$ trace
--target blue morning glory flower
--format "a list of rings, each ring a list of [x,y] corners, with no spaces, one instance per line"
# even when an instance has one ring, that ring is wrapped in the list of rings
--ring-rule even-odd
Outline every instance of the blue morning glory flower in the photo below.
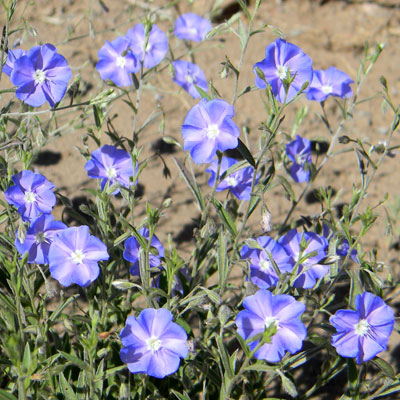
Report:
[[[112,42],[107,41],[98,53],[99,61],[96,66],[96,68],[99,72],[101,77],[103,80],[108,79],[118,86],[128,86],[132,85],[132,78],[130,74],[136,72],[140,69],[140,65],[137,59],[130,51],[130,40],[123,36],[114,39]]]
[[[61,230],[68,228],[65,224],[59,221],[54,220],[54,217],[50,214],[43,214],[32,222],[26,233],[25,240],[21,243],[18,237],[18,230],[16,235],[15,246],[21,255],[24,255],[28,251],[28,256],[27,263],[48,264],[48,255],[51,244],[56,234]]]
[[[257,237],[257,242],[264,250],[249,247],[248,245],[244,245],[241,250],[240,253],[242,259],[249,259],[251,276],[251,281],[261,289],[267,289],[272,286],[275,286],[279,279],[279,277],[273,265],[272,260],[274,261],[281,273],[290,273],[292,270],[294,265],[291,257],[282,246],[270,237],[266,236]]]
[[[329,266],[321,264],[320,263],[323,259],[327,257],[327,252],[329,244],[326,238],[315,233],[311,232],[297,233],[296,229],[292,229],[279,239],[278,243],[284,247],[287,252],[293,259],[295,264],[305,257],[309,254],[312,254],[298,266],[299,268],[296,274],[297,278],[292,285],[297,288],[312,288],[316,285],[317,280],[325,276],[329,271]],[[304,239],[306,246],[302,252],[301,243]]]
[[[164,58],[168,49],[168,42],[165,33],[162,31],[154,24],[150,31],[148,41],[146,46],[145,28],[142,23],[141,23],[128,30],[126,36],[130,41],[130,47],[132,52],[140,64],[143,60],[143,51],[144,53],[144,67],[151,68],[159,64]]]
[[[345,98],[351,97],[352,91],[350,85],[355,82],[345,73],[333,67],[331,67],[326,70],[314,70],[313,79],[307,91],[307,99],[321,102],[326,100],[327,97],[331,95],[336,97]]]
[[[131,275],[140,275],[139,262],[139,251],[140,247],[139,243],[136,238],[132,236],[125,241],[123,255],[124,259],[132,263],[130,270]],[[164,257],[164,249],[160,241],[155,234],[152,237],[151,245],[158,253],[157,255],[152,253],[150,250],[149,258],[149,262],[150,268],[155,268],[160,267],[161,262],[161,258]],[[144,238],[148,240],[149,238],[149,230],[143,227],[138,231],[140,235]]]
[[[337,333],[332,336],[332,344],[340,356],[352,358],[355,357],[358,364],[370,360],[379,353],[387,349],[388,342],[394,326],[394,315],[393,310],[379,297],[367,291],[362,294],[358,294],[355,299],[355,304],[356,310],[338,310],[334,315],[330,317],[330,323],[336,328]]]
[[[204,97],[199,103],[190,109],[184,121],[182,128],[182,132],[184,143],[184,150],[189,150],[194,162],[199,164],[204,163],[211,163],[216,155],[217,150],[223,151],[237,147],[240,134],[239,129],[232,119],[234,115],[234,108],[230,104],[223,100],[215,99],[208,101]]]
[[[121,331],[120,336],[123,346],[120,352],[122,362],[127,363],[130,373],[144,373],[157,378],[161,378],[174,373],[178,370],[180,362],[180,358],[184,358],[188,355],[187,335],[184,329],[179,325],[172,321],[172,315],[169,310],[162,308],[158,309],[148,308],[143,310],[137,318],[130,316],[127,319],[126,325]]]
[[[132,185],[130,178],[134,175],[131,156],[128,152],[122,149],[118,149],[114,146],[110,145],[105,145],[98,149],[92,152],[91,157],[87,162],[84,167],[87,172],[89,177],[95,179],[102,178],[101,187],[103,191],[108,180],[110,186],[118,183],[122,186],[128,188]],[[120,189],[118,188],[111,193],[115,195],[119,193]]]
[[[11,50],[9,48],[7,55],[7,60],[5,64],[3,66],[3,71],[6,75],[10,76],[14,68],[14,64],[17,59],[26,54],[26,51],[25,51],[21,49],[17,49]]]
[[[56,204],[56,197],[52,190],[56,187],[43,176],[44,175],[34,173],[28,170],[24,170],[12,177],[14,184],[6,190],[4,194],[7,202],[17,208],[19,213],[24,221],[31,221],[37,218],[41,213],[46,214],[50,214],[54,205]]]
[[[344,238],[340,238],[337,243],[336,246],[336,254],[341,257],[345,258],[350,250],[350,246],[348,240]],[[331,239],[334,240],[334,236],[328,225],[325,223],[323,223],[323,236],[327,238],[329,242]],[[355,262],[359,262],[358,255],[357,256],[357,251],[354,247],[350,255],[351,259]]]
[[[278,39],[274,42],[267,46],[265,53],[267,57],[254,65],[254,72],[256,76],[255,81],[256,86],[262,89],[266,87],[266,82],[271,86],[272,94],[282,103],[290,101],[300,90],[306,82],[311,83],[313,76],[312,62],[311,58],[307,55],[297,46],[282,39]],[[289,86],[287,93],[283,82],[287,79],[288,75],[294,79]],[[258,76],[256,69],[257,67],[264,73],[265,81]]]
[[[28,51],[25,55],[19,57],[15,60],[10,79],[13,84],[17,87],[16,94],[17,98],[34,107],[38,107],[42,105],[47,101],[52,108],[62,99],[66,91],[68,83],[72,75],[71,71],[65,58],[57,52],[56,48],[50,44],[46,44],[41,46],[35,46]]]
[[[296,135],[296,139],[286,145],[286,153],[290,159],[293,163],[290,170],[290,174],[295,182],[308,182],[310,179],[310,171],[308,166],[312,163],[311,154],[311,143],[308,139],[300,137],[299,135]]]
[[[260,289],[256,294],[245,298],[243,302],[244,310],[239,312],[236,318],[236,323],[239,335],[246,340],[256,335],[264,333],[265,329],[275,325],[277,331],[271,338],[271,343],[267,343],[263,345],[255,352],[254,356],[258,359],[266,360],[273,363],[280,361],[288,350],[292,355],[301,349],[302,343],[306,337],[307,333],[305,325],[301,322],[300,317],[306,308],[304,304],[295,300],[292,296],[283,294],[279,295],[274,295],[267,290]],[[251,351],[259,344],[259,339],[249,343]]]
[[[84,225],[77,227],[72,227],[59,231],[53,239],[48,255],[50,274],[52,278],[57,280],[62,285],[67,287],[74,283],[84,288],[97,279],[100,271],[98,264],[99,260],[108,260],[109,258],[106,245],[101,240],[94,236],[89,234],[89,227]]]
[[[251,189],[254,172],[253,168],[249,166],[234,172],[222,180],[218,185],[216,190],[221,191],[229,189],[234,196],[241,200],[249,200],[251,196]],[[238,163],[236,159],[228,157],[223,157],[221,161],[220,172],[220,178],[229,168]],[[211,173],[211,175],[208,184],[213,187],[218,168],[218,160],[214,160],[210,167],[205,171]],[[258,183],[258,175],[255,182]]]
[[[203,18],[196,14],[192,13],[188,13],[180,16],[175,22],[174,34],[180,39],[194,41],[198,42],[203,40],[208,32],[212,29],[211,23],[207,19]]]
[[[176,61],[172,62],[174,69],[174,74],[173,81],[179,85],[190,94],[194,98],[199,98],[201,97],[196,88],[195,85],[199,86],[202,89],[207,92],[208,88],[205,74],[197,65],[190,62],[181,60]]]

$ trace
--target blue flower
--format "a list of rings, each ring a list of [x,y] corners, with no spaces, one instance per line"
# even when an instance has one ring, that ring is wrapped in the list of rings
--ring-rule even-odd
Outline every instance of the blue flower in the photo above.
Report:
[[[159,29],[157,25],[153,25],[149,34],[147,45],[146,46],[145,28],[141,23],[128,30],[126,36],[130,41],[130,47],[132,52],[138,61],[139,62],[143,62],[143,51],[144,53],[144,60],[143,65],[147,68],[151,68],[159,64],[164,58],[168,49],[168,45],[167,38],[164,32]]]
[[[308,182],[310,179],[310,170],[308,165],[312,163],[311,154],[311,143],[308,139],[300,137],[299,135],[296,135],[296,139],[286,145],[286,153],[290,159],[293,163],[290,170],[290,174],[295,182]]]
[[[132,181],[129,180],[134,175],[131,156],[128,152],[122,149],[118,149],[114,146],[109,145],[105,145],[98,149],[92,152],[90,161],[89,159],[84,167],[87,172],[89,177],[95,179],[102,178],[101,189],[103,190],[108,180],[110,186],[118,183],[122,186],[128,188],[132,185]],[[115,195],[119,193],[121,189],[117,188],[111,193]]]
[[[273,260],[281,273],[290,273],[293,268],[293,260],[283,247],[273,239],[267,236],[262,236],[257,238],[257,243],[264,249],[252,248],[247,245],[242,246],[240,253],[242,259],[249,259],[250,263],[251,281],[261,289],[267,289],[272,286],[275,286],[279,279],[279,277],[273,265],[272,260]]]
[[[179,60],[172,63],[174,70],[174,74],[173,81],[179,85],[185,90],[194,98],[199,98],[201,97],[196,88],[195,85],[199,86],[202,89],[207,92],[208,88],[206,78],[204,72],[197,65],[187,61]]]
[[[10,76],[14,68],[14,64],[17,59],[26,54],[26,51],[25,51],[21,49],[16,49],[12,50],[8,50],[6,63],[3,66],[3,71],[6,75]]]
[[[56,197],[52,190],[56,187],[43,176],[44,175],[34,173],[28,170],[24,170],[13,176],[12,179],[15,185],[12,186],[7,189],[4,194],[7,202],[17,208],[19,213],[24,221],[31,221],[37,218],[41,213],[46,214],[50,214],[54,205],[56,204]]]
[[[120,336],[123,346],[120,352],[122,362],[127,363],[130,373],[144,373],[157,378],[161,378],[174,373],[178,370],[180,362],[180,358],[184,358],[188,355],[187,335],[184,329],[180,326],[172,321],[172,313],[168,310],[163,308],[157,309],[149,308],[143,310],[137,319],[133,315],[127,318],[126,326],[122,330]]]
[[[124,259],[132,263],[130,270],[131,275],[140,275],[139,262],[139,251],[140,247],[139,243],[135,237],[129,237],[125,242],[123,255]],[[149,258],[149,262],[150,268],[155,268],[160,267],[161,262],[161,258],[164,257],[164,248],[159,240],[156,235],[153,235],[151,243],[151,247],[152,247],[156,250],[158,254],[154,254],[150,250]],[[144,238],[148,240],[149,238],[149,230],[146,228],[142,228],[137,232]]]
[[[348,240],[344,238],[339,238],[339,239],[336,245],[336,254],[341,257],[345,258],[350,250],[350,246]],[[334,235],[327,224],[323,222],[323,236],[327,238],[329,242],[331,239],[334,240]],[[357,250],[354,248],[351,253],[350,256],[353,260],[355,262],[359,262],[358,256],[357,254]]]
[[[392,309],[379,297],[365,291],[363,294],[358,294],[355,299],[355,304],[356,310],[338,310],[334,315],[330,317],[330,323],[336,328],[337,332],[332,338],[332,344],[340,356],[352,358],[355,357],[358,364],[369,360],[387,348],[388,342],[394,326],[394,314]]]
[[[312,288],[316,285],[317,280],[325,276],[329,271],[329,266],[321,264],[320,263],[323,259],[327,257],[327,251],[329,244],[326,238],[315,233],[311,232],[297,233],[296,229],[292,229],[279,239],[278,243],[283,246],[288,253],[293,259],[295,264],[299,263],[299,261],[308,255],[312,255],[298,265],[297,277],[293,284],[294,287],[299,288]],[[305,248],[302,250],[302,242],[305,242]]]
[[[59,221],[54,220],[54,217],[50,214],[43,214],[33,221],[26,233],[25,240],[21,243],[18,237],[18,230],[16,236],[15,246],[21,255],[24,255],[28,251],[28,256],[27,263],[48,264],[48,255],[51,243],[56,235],[60,230],[68,228],[65,224]]]
[[[282,103],[290,101],[300,90],[306,82],[311,83],[313,76],[312,62],[311,58],[304,53],[299,47],[282,39],[278,39],[266,47],[266,58],[254,65],[254,72],[256,76],[255,82],[256,86],[262,89],[266,87],[265,80],[271,87],[272,92],[277,99]],[[286,93],[284,82],[288,76],[295,79],[291,83]],[[258,68],[264,73],[265,81],[257,75],[256,68]]]
[[[140,65],[137,59],[130,51],[130,40],[123,36],[114,39],[111,43],[108,40],[98,52],[99,61],[96,66],[96,68],[99,72],[101,77],[103,80],[108,79],[118,86],[128,86],[132,85],[132,78],[130,74],[136,72],[140,69]]]
[[[352,90],[350,86],[354,81],[345,73],[333,67],[331,67],[326,70],[314,70],[313,79],[307,91],[307,99],[321,102],[326,100],[327,97],[331,95],[336,97],[345,98],[352,96]]]
[[[62,99],[66,91],[68,83],[72,75],[71,71],[66,60],[62,55],[58,54],[56,48],[50,44],[46,44],[41,46],[35,46],[28,51],[25,55],[19,57],[15,60],[10,79],[13,84],[18,87],[16,91],[16,96],[27,104],[36,107],[43,105],[47,101],[52,108]]]
[[[300,317],[305,310],[305,305],[297,301],[290,295],[274,295],[267,290],[260,289],[256,294],[245,298],[243,302],[244,310],[239,313],[236,318],[236,323],[239,335],[246,340],[256,335],[264,333],[265,329],[275,326],[276,332],[271,338],[271,342],[263,345],[255,352],[254,356],[258,359],[266,360],[273,363],[280,361],[288,350],[292,355],[301,349],[302,343],[306,337],[307,333],[305,325],[301,322]],[[250,350],[254,350],[260,342],[259,339],[249,343]]]
[[[82,287],[86,287],[98,277],[100,270],[98,264],[99,260],[108,260],[109,258],[106,245],[101,240],[94,236],[89,234],[89,227],[84,225],[79,227],[72,227],[59,231],[53,239],[48,255],[50,275],[62,285],[67,287],[74,283]]]
[[[179,39],[194,41],[198,42],[203,40],[208,32],[212,29],[211,23],[207,19],[203,18],[196,14],[192,13],[182,14],[175,22],[175,26],[174,33]]]
[[[199,103],[190,109],[184,121],[182,128],[182,133],[184,141],[184,150],[189,150],[194,162],[199,164],[212,162],[216,154],[217,150],[223,151],[237,147],[240,134],[239,128],[232,120],[234,113],[234,108],[224,100],[216,99],[208,101],[204,97]]]
[[[234,196],[241,200],[249,200],[251,196],[251,191],[254,169],[249,166],[234,172],[222,180],[218,185],[216,190],[221,191],[229,189]],[[228,157],[223,157],[221,162],[220,171],[220,178],[229,168],[238,163],[236,159]],[[211,173],[211,175],[208,184],[213,188],[218,167],[218,160],[214,160],[210,167],[205,171]],[[255,182],[258,183],[258,175]]]

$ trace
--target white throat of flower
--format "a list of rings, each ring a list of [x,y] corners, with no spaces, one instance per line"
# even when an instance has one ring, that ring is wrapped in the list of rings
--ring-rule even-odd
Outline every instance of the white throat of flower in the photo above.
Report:
[[[46,72],[42,70],[38,69],[34,72],[33,76],[35,83],[39,84],[43,84],[43,83],[46,79]]]
[[[37,244],[41,244],[41,243],[45,242],[47,243],[48,241],[46,236],[46,232],[41,232],[37,233],[35,237],[35,241]]]
[[[190,84],[192,84],[194,81],[193,77],[189,74],[188,73],[185,77],[186,82]]]
[[[228,176],[225,180],[226,182],[229,186],[233,187],[237,186],[238,182],[236,178],[232,176]]]
[[[280,80],[282,80],[286,79],[288,70],[288,67],[283,65],[281,66],[277,66],[277,71],[276,73]]]
[[[328,85],[323,85],[321,89],[324,94],[328,94],[332,93],[333,89],[332,86]]]
[[[116,178],[117,174],[117,172],[115,168],[113,167],[107,167],[106,170],[106,174],[107,178],[111,180],[112,179]]]
[[[146,340],[146,344],[148,349],[149,350],[153,353],[157,351],[158,351],[161,346],[161,341],[158,337],[152,336]]]
[[[30,191],[26,191],[24,195],[24,201],[27,203],[31,203],[35,202],[36,198],[36,194]]]
[[[206,129],[206,136],[211,139],[215,139],[220,133],[220,132],[219,128],[217,124],[210,124]]]
[[[358,323],[354,325],[354,330],[357,335],[361,336],[365,336],[368,332],[370,328],[370,326],[366,319],[361,319]]]
[[[277,329],[278,331],[279,327],[279,320],[274,316],[267,316],[264,320],[265,327],[268,329],[269,328],[274,325]]]
[[[82,264],[83,262],[84,257],[84,253],[82,252],[83,251],[78,249],[71,253],[70,257],[73,263],[78,264]]]
[[[116,65],[121,68],[124,68],[126,64],[126,57],[119,55],[116,60]]]
[[[270,271],[271,269],[271,262],[269,260],[265,259],[261,259],[259,265],[261,270],[264,271]]]
[[[304,153],[299,153],[295,155],[295,160],[298,165],[302,165],[303,166],[306,162],[308,158],[308,154]]]

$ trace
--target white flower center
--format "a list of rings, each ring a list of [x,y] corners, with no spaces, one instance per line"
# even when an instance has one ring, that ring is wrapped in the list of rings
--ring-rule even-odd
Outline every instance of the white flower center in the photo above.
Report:
[[[332,86],[328,85],[323,85],[321,89],[324,94],[328,94],[332,93],[333,89]]]
[[[279,328],[279,322],[277,318],[273,316],[267,316],[264,321],[265,325],[265,326],[267,329],[271,327],[273,325],[275,325],[278,330]]]
[[[35,71],[33,76],[35,83],[39,84],[43,84],[46,78],[46,74],[45,71],[39,69]]]
[[[38,244],[40,244],[44,242],[49,242],[47,241],[46,232],[40,232],[36,234],[35,238],[35,242]]]
[[[30,191],[26,191],[24,195],[24,201],[27,203],[31,203],[35,202],[36,198],[36,194]]]
[[[281,66],[277,66],[277,71],[276,73],[280,79],[281,80],[287,79],[286,78],[288,70],[288,67],[283,65]]]
[[[364,336],[368,333],[370,326],[368,322],[364,319],[361,319],[358,323],[354,325],[354,330],[356,334],[360,336]]]
[[[259,265],[262,271],[267,271],[271,270],[271,263],[270,261],[266,259],[262,259],[262,261],[261,259]]]
[[[70,257],[72,261],[76,264],[81,264],[83,263],[84,255],[82,251],[80,250],[75,250],[71,255]]]
[[[219,134],[220,132],[219,128],[217,124],[212,124],[208,126],[206,130],[206,134],[208,138],[212,139],[216,138]]]
[[[238,183],[237,179],[235,177],[229,176],[225,179],[226,181],[226,183],[230,186],[235,187]]]
[[[186,82],[190,84],[194,82],[193,77],[191,75],[187,74],[185,77]]]
[[[117,175],[116,169],[113,167],[107,167],[106,170],[106,175],[108,179],[114,179]]]
[[[195,28],[190,28],[189,31],[191,34],[197,34],[197,29]]]
[[[154,352],[158,351],[161,346],[161,341],[159,338],[152,336],[146,340],[146,344],[148,349],[149,350],[154,353]]]
[[[301,153],[297,153],[295,157],[296,163],[299,165],[304,165],[306,163],[308,156],[307,154]]]
[[[116,61],[116,65],[121,68],[124,68],[126,64],[126,58],[120,55],[120,56],[117,57]]]

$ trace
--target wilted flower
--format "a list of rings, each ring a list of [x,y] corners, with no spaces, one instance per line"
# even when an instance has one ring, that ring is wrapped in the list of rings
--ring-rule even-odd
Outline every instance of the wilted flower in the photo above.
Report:
[[[79,227],[72,227],[59,231],[53,239],[48,255],[50,274],[52,278],[57,280],[60,284],[67,287],[74,283],[85,288],[98,277],[100,270],[98,264],[99,260],[108,260],[109,258],[106,245],[101,240],[94,236],[89,234],[89,227],[84,225]]]
[[[298,266],[298,269],[296,274],[297,278],[292,285],[297,288],[313,288],[317,282],[317,280],[325,276],[329,271],[329,266],[321,264],[320,263],[323,259],[327,257],[328,242],[326,238],[315,233],[311,232],[297,233],[296,229],[292,229],[279,239],[278,243],[283,246],[293,259],[295,264],[303,260]],[[305,246],[303,249],[303,243]]]
[[[179,85],[185,90],[194,98],[199,98],[201,97],[197,90],[195,84],[205,91],[208,89],[207,84],[206,78],[204,72],[197,65],[190,62],[181,60],[176,61],[172,62],[174,69],[174,74],[173,81]]]
[[[312,62],[311,58],[304,53],[299,47],[282,39],[278,39],[274,42],[267,46],[265,50],[266,58],[254,65],[254,72],[256,76],[255,82],[256,86],[262,89],[266,87],[266,82],[271,86],[272,94],[282,103],[290,101],[301,89],[306,82],[311,83],[313,75]],[[293,79],[287,91],[283,83],[289,79]],[[256,70],[258,67],[264,75],[265,81],[259,76]]]
[[[297,301],[290,295],[274,295],[267,290],[260,289],[257,293],[244,299],[243,304],[245,309],[238,314],[236,318],[236,323],[239,335],[246,340],[258,334],[263,334],[266,329],[271,328],[275,328],[276,332],[271,338],[269,343],[265,343],[255,352],[254,356],[258,359],[266,360],[269,362],[279,362],[288,350],[292,354],[300,350],[307,333],[305,325],[301,322],[300,317],[305,310],[305,305]],[[256,340],[249,344],[250,349],[253,350],[257,347],[260,341]]]
[[[6,62],[3,66],[3,71],[6,75],[10,76],[14,67],[14,64],[17,59],[26,54],[26,51],[25,51],[21,49],[17,49],[11,50],[9,49],[7,54],[7,58]]]
[[[358,364],[371,359],[387,348],[388,343],[394,324],[394,315],[393,310],[379,297],[367,291],[362,294],[358,294],[355,299],[355,304],[356,310],[338,310],[334,315],[330,317],[330,323],[336,328],[337,332],[332,338],[332,344],[340,356],[352,358],[355,357]]]
[[[290,173],[294,181],[299,182],[308,182],[310,179],[310,173],[309,166],[312,162],[311,155],[311,143],[308,139],[300,137],[299,135],[296,135],[296,139],[286,145],[286,153],[293,164],[290,169]]]
[[[59,221],[54,220],[54,217],[50,214],[43,214],[33,221],[26,233],[25,240],[21,243],[18,237],[18,231],[16,235],[15,246],[21,255],[24,255],[28,251],[28,256],[27,263],[48,264],[48,257],[50,246],[56,234],[61,230],[68,228],[65,224]]]
[[[264,249],[252,248],[247,245],[243,246],[240,253],[242,259],[249,259],[250,263],[251,281],[261,289],[266,289],[274,285],[279,281],[279,277],[274,267],[273,262],[281,273],[291,272],[293,268],[293,260],[283,247],[270,237],[266,236],[257,237],[257,243]]]
[[[234,196],[241,200],[249,200],[251,196],[251,189],[254,172],[253,167],[247,166],[249,167],[242,168],[225,177],[218,185],[216,191],[222,191],[228,189],[231,191]],[[220,178],[229,168],[238,163],[236,159],[228,157],[223,157],[221,162],[220,171]],[[210,167],[205,171],[211,173],[211,175],[208,184],[213,187],[218,168],[218,160],[214,160]],[[255,182],[258,183],[258,175]]]
[[[200,102],[189,110],[182,127],[182,133],[184,141],[184,150],[189,150],[194,162],[199,164],[212,162],[216,154],[217,150],[223,151],[237,147],[240,134],[239,128],[232,120],[234,113],[234,108],[224,100],[216,99],[208,101],[204,97]]]
[[[56,187],[43,176],[44,175],[34,173],[28,170],[24,170],[13,176],[12,179],[15,185],[12,186],[7,189],[4,194],[7,202],[17,208],[19,213],[24,221],[31,221],[37,218],[41,213],[46,214],[50,214],[56,202],[56,197],[52,190]]]
[[[149,308],[143,310],[137,319],[133,316],[128,316],[126,325],[122,330],[120,336],[123,346],[120,352],[122,362],[127,363],[130,373],[146,373],[151,376],[158,378],[163,378],[168,375],[172,374],[178,370],[180,362],[180,358],[184,358],[188,355],[187,335],[184,329],[179,325],[172,321],[172,313],[168,310],[163,308],[157,309]]]
[[[126,36],[130,41],[130,47],[132,52],[140,64],[143,60],[144,67],[151,68],[159,64],[164,58],[168,49],[168,45],[167,38],[164,32],[162,31],[154,24],[150,31],[147,44],[146,43],[146,38],[144,25],[141,23],[128,30]],[[143,51],[144,53],[144,60],[143,57]]]
[[[11,82],[18,87],[16,91],[16,96],[27,104],[36,107],[43,105],[47,101],[52,108],[62,99],[66,91],[68,83],[72,75],[71,71],[65,58],[57,52],[56,48],[50,44],[46,44],[41,46],[35,46],[23,55],[15,59],[13,68],[10,77]]]
[[[121,36],[113,40],[112,42],[106,41],[103,47],[98,52],[99,61],[96,66],[96,68],[99,72],[102,79],[109,79],[118,86],[128,86],[132,85],[132,80],[131,73],[137,72],[140,68],[139,62],[130,50],[130,40],[123,36]]]
[[[118,149],[114,146],[109,145],[105,145],[98,149],[92,152],[90,161],[89,159],[84,167],[90,178],[102,178],[101,189],[103,190],[108,180],[110,186],[118,183],[122,186],[127,188],[133,185],[129,178],[133,176],[133,171],[132,160],[128,152],[122,149]],[[118,187],[112,194],[116,194],[120,191]]]
[[[136,238],[132,236],[125,241],[123,255],[124,259],[132,263],[130,270],[131,275],[140,275],[139,262],[139,253],[140,245]],[[151,268],[156,268],[160,266],[161,262],[160,258],[164,256],[164,249],[160,241],[156,235],[152,235],[151,245],[159,254],[153,254],[154,250],[150,251],[149,258],[149,264]],[[140,235],[144,238],[148,240],[149,238],[149,230],[143,227],[138,231]]]
[[[192,13],[182,14],[177,20],[176,19],[174,32],[177,37],[181,39],[199,42],[203,40],[208,32],[212,29],[211,23],[207,19],[203,18],[196,14]]]
[[[354,81],[345,73],[333,67],[331,67],[326,70],[314,70],[313,79],[307,91],[307,99],[321,102],[326,100],[329,95],[342,98],[346,98],[352,96],[352,90],[350,86]]]

